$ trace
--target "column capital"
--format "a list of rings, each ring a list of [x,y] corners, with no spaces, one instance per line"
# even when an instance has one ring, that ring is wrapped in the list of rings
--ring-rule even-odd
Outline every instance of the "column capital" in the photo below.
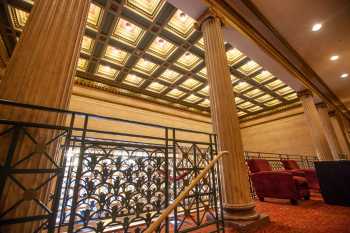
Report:
[[[216,12],[211,8],[208,8],[206,11],[197,18],[198,25],[197,25],[199,30],[201,30],[203,24],[207,21],[211,19],[218,19],[223,27],[224,24],[222,18],[220,18]]]
[[[300,98],[303,97],[313,97],[313,94],[311,90],[307,89],[300,91],[297,92],[297,96]]]

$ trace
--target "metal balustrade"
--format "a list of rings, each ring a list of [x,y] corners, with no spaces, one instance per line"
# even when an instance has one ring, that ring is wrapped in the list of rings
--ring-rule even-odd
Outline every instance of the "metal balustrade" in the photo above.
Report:
[[[184,129],[180,129],[116,118],[18,103],[0,99],[0,151],[1,155],[0,200],[2,207],[0,211],[0,233],[9,225],[30,224],[36,228],[31,232],[142,232],[159,217],[160,213],[172,203],[179,194],[207,165],[217,153],[216,137],[214,134]],[[199,183],[164,222],[160,226],[157,232],[187,232],[211,226],[214,232],[224,231],[222,200],[221,202],[219,167],[217,164]],[[245,152],[246,159],[255,158],[263,158],[268,160],[274,169],[283,169],[280,159],[295,159],[302,168],[312,167],[317,158],[312,156],[305,156],[256,152]],[[25,112],[35,111],[42,112],[45,118],[26,121],[19,118],[15,120],[6,118],[2,113],[10,111]],[[58,124],[47,124],[46,119],[51,116],[58,116],[62,123]],[[22,208],[22,204],[32,202],[33,211],[28,211]],[[29,164],[39,158],[43,161],[38,167],[33,167]],[[254,197],[254,190],[251,185],[251,192]],[[45,139],[42,143],[43,134]]]
[[[0,146],[2,155],[0,184],[2,192],[0,198],[3,207],[0,211],[0,225],[1,233],[9,225],[18,225],[35,226],[32,232],[143,232],[177,196],[206,166],[217,152],[215,135],[202,132],[175,128],[91,114],[16,103],[0,99],[0,108],[4,111],[34,111],[43,112],[45,116],[52,115],[64,119],[61,124],[47,124],[46,118],[29,121],[8,119],[1,115],[0,122]],[[196,186],[159,228],[156,232],[187,232],[209,227],[216,232],[224,231],[220,187],[219,167],[217,164]],[[28,211],[21,208],[21,204],[32,202],[31,208],[36,211]],[[37,167],[32,167],[31,162],[40,157],[44,161]],[[16,194],[10,198],[4,192],[16,190]],[[45,143],[39,140],[45,135]],[[19,176],[24,174],[26,178]],[[20,215],[12,213],[24,213]]]

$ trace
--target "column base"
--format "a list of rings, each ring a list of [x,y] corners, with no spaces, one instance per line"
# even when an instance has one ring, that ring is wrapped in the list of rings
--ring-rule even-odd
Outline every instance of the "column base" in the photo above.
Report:
[[[238,220],[224,219],[225,224],[225,228],[232,228],[239,233],[246,233],[253,232],[266,225],[269,223],[270,223],[270,219],[268,215],[264,213],[260,213],[256,219],[250,220]]]
[[[238,204],[224,204],[224,215],[225,227],[233,228],[240,233],[252,232],[258,229],[264,225],[270,222],[270,220],[267,214],[260,214],[255,211],[255,201],[250,203]]]

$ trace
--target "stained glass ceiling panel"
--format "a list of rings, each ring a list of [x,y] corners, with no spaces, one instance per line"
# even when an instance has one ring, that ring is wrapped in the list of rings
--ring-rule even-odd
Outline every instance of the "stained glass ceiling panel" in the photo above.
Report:
[[[89,10],[87,26],[81,47],[81,56],[77,63],[77,77],[97,88],[108,89],[118,89],[117,93],[127,93],[129,97],[134,95],[149,100],[187,110],[209,114],[209,89],[207,71],[204,61],[204,42],[202,34],[195,25],[196,21],[185,13],[163,0],[128,0],[122,1],[108,0],[100,1],[92,0]],[[298,99],[296,92],[273,74],[247,56],[238,49],[225,42],[226,54],[231,73],[232,88],[235,93],[235,101],[238,107],[240,117],[246,117],[270,111],[281,106],[288,106],[297,103]],[[4,9],[11,19],[8,26],[20,34],[28,19],[30,13],[18,5],[21,1],[33,4],[27,0],[9,1]],[[214,77],[218,80],[222,77]]]

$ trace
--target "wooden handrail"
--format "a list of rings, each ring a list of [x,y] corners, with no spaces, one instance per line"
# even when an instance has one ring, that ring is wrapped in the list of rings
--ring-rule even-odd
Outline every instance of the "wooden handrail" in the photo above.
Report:
[[[222,151],[211,160],[207,165],[192,182],[181,192],[171,205],[168,206],[162,213],[157,220],[152,223],[144,232],[145,233],[151,233],[155,231],[159,226],[167,217],[177,206],[188,194],[199,182],[208,172],[216,163],[223,155],[228,154],[228,151]]]

